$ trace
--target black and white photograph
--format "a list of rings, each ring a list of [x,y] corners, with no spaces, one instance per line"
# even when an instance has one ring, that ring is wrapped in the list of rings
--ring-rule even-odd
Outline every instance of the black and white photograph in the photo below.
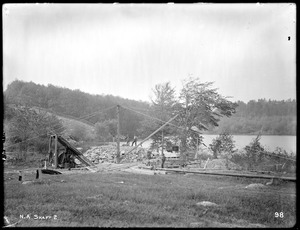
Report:
[[[291,228],[297,226],[296,201],[296,134],[297,120],[296,97],[296,3],[174,3],[2,3],[2,35],[3,145],[2,149],[3,187],[3,227],[39,227],[156,228]]]

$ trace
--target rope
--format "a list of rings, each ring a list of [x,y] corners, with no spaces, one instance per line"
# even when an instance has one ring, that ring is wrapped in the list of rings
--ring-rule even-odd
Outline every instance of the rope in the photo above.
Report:
[[[28,142],[30,140],[36,139],[48,133],[46,132],[44,133],[39,135],[28,139],[14,144],[7,146],[4,147],[7,148],[17,145],[18,145],[22,143]]]
[[[132,109],[136,110],[137,111],[142,111],[149,112],[152,110],[148,109],[142,109],[134,107],[129,107]],[[126,107],[124,106],[122,105],[122,107]]]
[[[167,121],[162,120],[158,118],[145,114],[138,111],[136,111],[130,108],[123,106],[122,107],[126,109],[142,115],[152,119],[154,119],[161,122],[166,123]],[[168,124],[171,125],[177,128],[185,130],[184,129],[184,128],[177,126],[171,123]]]
[[[161,122],[166,123],[167,121],[162,120],[158,118],[145,114],[138,111],[136,111],[130,108],[123,106],[122,107],[126,109],[137,113],[147,117],[150,118],[157,120]],[[184,128],[177,126],[171,123],[168,124],[171,125],[179,129],[184,130]],[[199,134],[198,132],[191,129],[189,129],[195,133]]]
[[[35,108],[43,110],[47,112],[53,113],[55,114],[56,112],[58,116],[68,116],[73,119],[81,120],[85,121],[84,119],[90,118],[96,115],[96,114],[103,113],[108,110],[112,109],[113,108],[117,106],[112,106],[108,108],[94,112],[91,113],[80,117],[81,118],[74,117],[70,115],[67,115],[61,114],[57,112],[53,111],[49,111],[48,109],[35,106],[34,106]],[[32,97],[25,95],[23,96],[27,97],[32,98]],[[7,105],[8,107],[12,108],[14,108],[9,105]],[[21,98],[23,97],[17,96],[15,97],[19,97]],[[89,122],[88,120],[87,122]]]
[[[94,114],[104,113],[104,112],[113,108],[117,106],[113,106],[102,110],[97,111],[87,115],[82,116],[82,117],[76,119],[84,119],[89,118],[94,116]]]
[[[289,160],[293,161],[297,161],[294,159],[290,158],[278,155],[272,153],[262,152],[258,152],[261,153],[275,157],[279,157],[280,158]]]
[[[43,133],[34,137],[28,139],[14,144],[7,146],[4,148],[8,148],[22,143],[27,142],[30,140],[32,140],[40,137],[46,134],[47,134],[48,131],[47,131]],[[54,135],[55,132],[54,131],[55,127],[60,127],[60,125],[57,125],[52,128],[50,126],[50,133],[51,131]],[[116,106],[114,106],[103,110],[103,112],[112,108]],[[60,130],[65,128],[66,127],[62,127],[57,130],[56,131]],[[93,114],[97,112],[93,112],[92,114]],[[81,117],[79,118],[77,119],[79,119],[83,118]],[[86,114],[84,117],[87,116]],[[99,112],[101,111],[96,111]]]

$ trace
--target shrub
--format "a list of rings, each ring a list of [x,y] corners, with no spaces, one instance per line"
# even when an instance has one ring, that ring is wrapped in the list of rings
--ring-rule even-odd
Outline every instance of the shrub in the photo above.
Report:
[[[74,127],[71,132],[72,137],[77,141],[83,140],[87,140],[87,131],[86,127],[82,125],[77,124],[75,125],[74,126]]]
[[[233,136],[228,133],[224,132],[225,133],[222,133],[211,142],[213,143],[209,145],[209,148],[212,150],[214,158],[217,159],[218,157],[218,155],[222,154],[223,157],[227,159],[229,158],[232,153],[236,151],[234,148],[235,148],[234,139],[233,141]]]
[[[46,112],[38,111],[34,109],[25,106],[19,107],[15,106],[8,112],[12,115],[11,119],[5,120],[6,124],[7,134],[7,146],[6,151],[12,152],[16,151],[20,153],[17,158],[21,159],[25,161],[26,159],[26,155],[28,151],[36,151],[40,153],[46,152],[48,148],[48,140],[49,134],[55,133],[59,134],[63,132],[64,128],[60,120],[56,116],[47,114]]]
[[[256,164],[260,161],[261,161],[265,154],[264,155],[265,151],[264,148],[261,146],[260,141],[261,136],[260,134],[254,139],[253,139],[251,143],[244,148],[246,152],[246,156],[248,163],[248,167],[249,169],[253,169]]]

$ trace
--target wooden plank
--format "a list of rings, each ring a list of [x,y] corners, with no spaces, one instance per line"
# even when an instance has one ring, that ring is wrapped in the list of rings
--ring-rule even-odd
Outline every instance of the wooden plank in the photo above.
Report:
[[[58,137],[56,134],[54,137],[55,144],[55,148],[54,152],[55,156],[54,162],[56,170],[58,167],[58,151],[57,147]]]
[[[84,164],[88,166],[96,166],[91,162],[87,159],[87,158],[83,156],[84,155],[67,141],[67,140],[60,136],[56,136],[58,137],[58,141],[64,146],[69,148],[74,154],[76,158]]]
[[[207,175],[226,176],[230,176],[241,177],[252,178],[269,179],[273,179],[277,178],[279,179],[291,181],[296,182],[296,177],[285,177],[281,176],[261,175],[241,174],[237,173],[223,173],[217,172],[199,171],[191,171],[176,169],[157,168],[156,169],[156,170],[160,170],[173,172],[184,173],[205,174]]]

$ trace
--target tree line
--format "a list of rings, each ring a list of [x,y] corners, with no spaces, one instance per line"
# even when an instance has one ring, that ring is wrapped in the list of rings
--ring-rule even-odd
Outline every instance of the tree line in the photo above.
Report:
[[[209,107],[216,98],[217,92],[212,89],[212,83],[202,84],[196,81],[189,81],[181,91],[182,95],[186,94],[186,98],[175,98],[175,90],[170,83],[157,84],[153,89],[153,94],[154,98],[151,103],[140,101],[132,100],[110,95],[93,95],[76,90],[72,90],[56,86],[50,84],[46,86],[24,81],[16,80],[9,84],[4,94],[4,106],[11,104],[33,107],[35,106],[44,108],[55,113],[63,114],[79,118],[86,116],[84,119],[94,124],[98,123],[99,130],[103,129],[107,126],[116,123],[117,114],[115,109],[107,109],[118,104],[132,108],[145,114],[165,120],[171,117],[171,115],[180,112],[178,108],[183,107],[188,103],[193,103],[196,105],[202,102],[201,106],[208,106],[198,111],[197,117],[201,115],[203,118],[202,122],[207,124],[206,131],[201,127],[202,131],[212,134],[218,134],[223,132],[227,132],[231,134],[251,134],[292,135],[296,135],[296,100],[285,100],[280,101],[272,100],[260,99],[256,101],[252,100],[247,103],[240,101],[235,102],[236,106],[235,113],[228,117],[223,115],[216,119],[217,115],[212,116],[208,116]],[[155,127],[162,124],[158,122],[156,126],[153,126],[153,120],[128,110],[124,109],[120,111],[121,121],[121,134],[132,137],[135,135],[145,136]],[[201,90],[197,92],[201,87],[206,89],[209,96],[208,98],[194,99],[189,94],[188,89],[195,94],[199,94]],[[165,134],[171,134],[174,127],[166,127]],[[97,111],[106,110],[107,111],[88,116]],[[159,133],[155,139],[160,139]],[[191,110],[186,113],[192,113]]]
[[[273,100],[259,99],[258,101],[252,100],[247,103],[240,101],[237,102],[238,106],[237,107],[236,112],[232,117],[228,118],[222,118],[217,128],[210,130],[210,133],[218,133],[227,132],[233,134],[257,134],[259,133],[265,135],[296,135],[296,122],[297,118],[296,113],[296,100],[283,100],[279,101]]]
[[[50,112],[61,115],[63,114],[78,118],[83,118],[87,121],[93,124],[100,123],[106,123],[110,120],[115,120],[117,117],[116,112],[116,108],[111,108],[119,104],[141,110],[149,110],[149,103],[134,100],[126,99],[117,96],[107,95],[93,95],[76,90],[60,87],[49,84],[46,86],[37,84],[33,82],[27,82],[16,80],[9,84],[4,94],[4,106],[12,104],[17,106],[38,107],[46,109]],[[122,133],[132,136],[136,133],[139,127],[139,124],[144,118],[131,111],[126,110],[122,111],[121,128]]]

